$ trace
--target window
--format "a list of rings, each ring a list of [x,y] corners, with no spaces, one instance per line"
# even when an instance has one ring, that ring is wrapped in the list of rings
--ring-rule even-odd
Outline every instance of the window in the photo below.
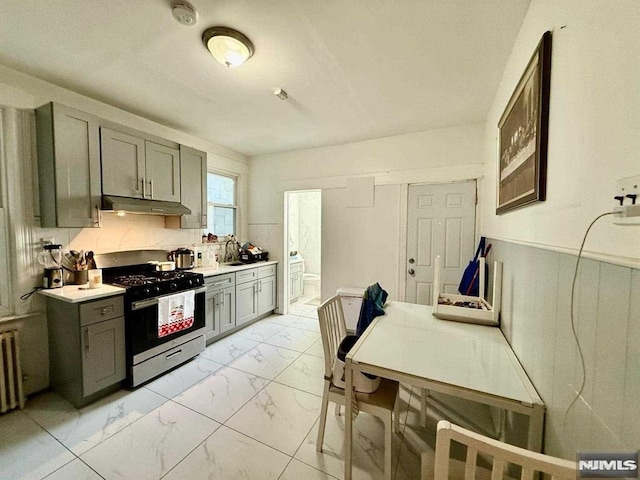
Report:
[[[208,233],[212,233],[219,236],[223,236],[229,234],[236,234],[236,214],[237,210],[236,197],[236,178],[234,177],[208,172],[208,190],[207,194],[208,202]]]

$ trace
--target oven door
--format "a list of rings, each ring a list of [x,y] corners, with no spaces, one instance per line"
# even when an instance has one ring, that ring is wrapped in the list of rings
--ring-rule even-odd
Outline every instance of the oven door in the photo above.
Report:
[[[158,297],[130,303],[130,310],[126,316],[127,351],[130,363],[135,364],[145,359],[150,354],[166,344],[167,348],[189,340],[202,333],[205,326],[205,318],[206,286],[195,289],[194,321],[192,326],[161,337],[159,336]]]

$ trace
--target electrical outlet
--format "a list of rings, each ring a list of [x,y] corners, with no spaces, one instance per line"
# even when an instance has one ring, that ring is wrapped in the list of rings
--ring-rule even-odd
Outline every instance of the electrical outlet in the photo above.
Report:
[[[614,224],[619,225],[640,225],[640,215],[637,214],[640,209],[640,175],[629,177],[617,180],[616,191],[614,198],[614,210],[620,211],[621,216],[614,216]]]

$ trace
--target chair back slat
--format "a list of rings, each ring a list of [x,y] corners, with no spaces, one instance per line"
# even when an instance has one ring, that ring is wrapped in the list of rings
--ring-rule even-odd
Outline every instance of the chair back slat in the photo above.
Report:
[[[534,475],[534,471],[533,468],[527,467],[523,467],[522,470],[521,476],[521,480],[533,480]]]
[[[473,480],[475,479],[477,463],[477,449],[473,447],[469,446],[467,449],[466,461],[465,472],[465,480]]]
[[[439,421],[437,433],[435,459],[434,480],[444,480],[448,479],[450,445],[452,440],[467,447],[467,465],[465,471],[465,480],[470,480],[474,477],[469,477],[470,465],[475,469],[478,455],[493,457],[492,480],[504,479],[505,467],[510,464],[522,467],[522,480],[532,480],[535,472],[546,474],[557,480],[576,480],[577,466],[576,462],[534,452],[489,438],[445,421]]]
[[[492,474],[491,479],[494,480],[502,480],[504,471],[505,464],[504,460],[498,457],[499,458],[494,458],[492,470]]]
[[[318,308],[318,315],[325,359],[325,376],[329,378],[332,374],[334,364],[339,346],[342,340],[346,335],[346,326],[340,297],[337,295],[322,303]]]

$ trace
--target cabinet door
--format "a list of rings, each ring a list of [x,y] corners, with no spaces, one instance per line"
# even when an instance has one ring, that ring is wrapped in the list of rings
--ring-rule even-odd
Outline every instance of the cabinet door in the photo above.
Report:
[[[274,311],[276,307],[276,276],[271,276],[258,280],[258,316],[262,315],[268,312]]]
[[[109,386],[116,384],[125,378],[125,351],[124,328],[124,317],[119,317],[110,320],[82,327],[82,365],[83,395],[87,396]]]
[[[219,309],[220,328],[222,333],[230,330],[236,326],[236,314],[235,287],[228,287],[220,290],[220,295],[221,301]]]
[[[296,274],[294,273],[290,273],[289,278],[289,301],[290,303],[294,303],[297,299],[298,298],[298,294],[296,290]]]
[[[96,117],[59,104],[51,103],[36,109],[37,141],[41,223],[41,227],[99,227],[98,214],[101,198],[99,124]]]
[[[239,326],[258,317],[257,308],[257,281],[252,281],[240,285],[236,285],[236,326]]]
[[[138,198],[150,198],[149,186],[144,184],[145,170],[145,140],[137,137],[105,128],[100,128],[102,163],[102,194]]]
[[[208,341],[221,333],[220,329],[219,310],[219,291],[213,290],[208,290],[206,294],[205,323],[205,330],[206,340]]]
[[[191,210],[191,215],[181,215],[181,228],[207,228],[207,162],[206,153],[181,145],[180,148],[180,163],[181,203]]]
[[[147,192],[152,200],[156,200],[180,202],[180,151],[177,149],[147,141],[145,143],[146,172]]]
[[[304,292],[303,291],[303,285],[304,287],[303,280],[303,273],[297,273],[296,276],[295,283],[296,281],[296,286],[295,286],[298,296],[302,296]]]

